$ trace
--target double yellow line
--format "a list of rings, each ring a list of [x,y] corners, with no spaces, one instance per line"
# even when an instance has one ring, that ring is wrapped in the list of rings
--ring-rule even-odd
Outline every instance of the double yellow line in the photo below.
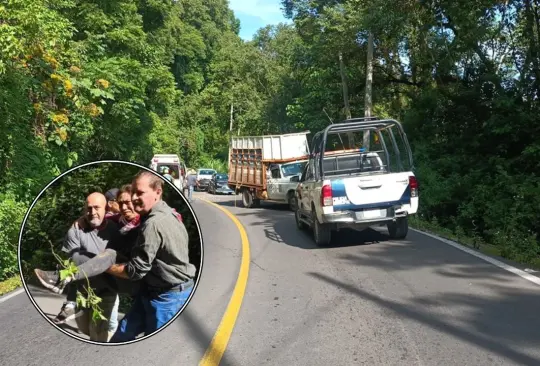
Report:
[[[242,248],[242,253],[240,269],[232,296],[217,330],[208,348],[200,361],[199,366],[216,366],[220,363],[229,341],[241,307],[248,279],[250,258],[250,250],[249,241],[245,229],[238,219],[228,210],[210,201],[202,200],[217,208],[226,214],[233,222],[237,227],[240,233]]]

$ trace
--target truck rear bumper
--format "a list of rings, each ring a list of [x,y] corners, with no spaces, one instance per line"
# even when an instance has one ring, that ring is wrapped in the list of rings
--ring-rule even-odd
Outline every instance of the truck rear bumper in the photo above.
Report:
[[[332,213],[322,214],[322,222],[329,224],[342,224],[345,226],[371,226],[381,224],[385,224],[401,217],[407,217],[407,211],[396,210],[393,208],[389,208],[385,209],[380,209],[357,211],[339,211]]]
[[[231,194],[235,193],[234,192],[233,190],[228,187],[219,187],[215,189],[216,193]]]

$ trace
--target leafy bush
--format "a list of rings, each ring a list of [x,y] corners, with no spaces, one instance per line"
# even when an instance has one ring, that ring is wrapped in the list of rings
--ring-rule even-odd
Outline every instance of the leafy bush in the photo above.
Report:
[[[12,194],[0,194],[0,227],[2,228],[0,231],[0,281],[4,280],[14,275],[18,271],[17,258],[17,254],[18,236],[25,212],[24,205],[21,205]]]

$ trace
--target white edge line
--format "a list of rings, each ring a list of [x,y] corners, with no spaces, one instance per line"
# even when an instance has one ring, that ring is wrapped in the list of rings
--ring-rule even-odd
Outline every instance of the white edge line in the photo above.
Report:
[[[22,293],[24,293],[24,287],[23,289],[22,287],[18,289],[9,293],[8,294],[1,297],[0,298],[0,303],[2,303],[13,297],[14,297]]]
[[[476,257],[505,270],[515,274],[537,285],[540,285],[540,278],[530,274],[524,271],[509,265],[491,257],[460,244],[455,242],[432,234],[422,231],[416,229],[410,228],[412,231],[428,236]]]

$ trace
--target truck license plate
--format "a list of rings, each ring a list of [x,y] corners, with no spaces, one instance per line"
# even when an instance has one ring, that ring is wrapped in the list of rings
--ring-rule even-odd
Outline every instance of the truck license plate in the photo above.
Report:
[[[363,213],[363,217],[364,219],[368,219],[377,218],[382,216],[382,210],[378,209],[374,210],[364,210]]]

